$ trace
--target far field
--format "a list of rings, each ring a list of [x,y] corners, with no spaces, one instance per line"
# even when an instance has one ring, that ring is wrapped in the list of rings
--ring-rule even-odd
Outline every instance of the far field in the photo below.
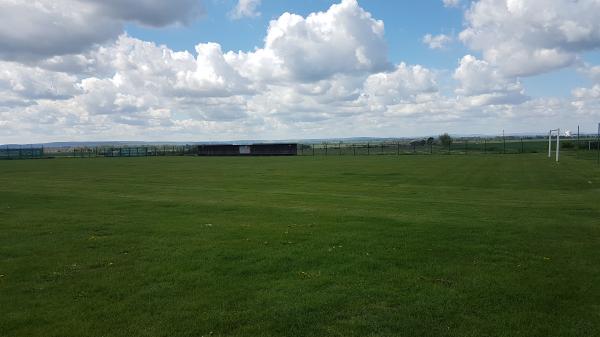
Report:
[[[0,161],[0,336],[253,336],[600,336],[600,170],[592,156],[584,160],[568,154],[558,166],[542,154],[500,155],[313,156],[276,158],[224,158],[168,157],[18,160]]]

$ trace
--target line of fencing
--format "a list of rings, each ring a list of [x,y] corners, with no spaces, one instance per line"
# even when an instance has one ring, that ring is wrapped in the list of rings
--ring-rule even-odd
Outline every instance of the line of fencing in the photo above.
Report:
[[[82,158],[105,157],[135,157],[158,156],[173,156],[196,155],[196,147],[192,145],[161,145],[159,146],[149,146],[133,147],[129,146],[111,147],[104,146],[94,147],[74,147],[52,148],[25,146],[4,146],[0,147],[0,159],[27,159],[50,158]]]
[[[508,140],[486,139],[463,139],[445,144],[421,141],[417,142],[388,142],[344,143],[298,144],[298,155],[309,156],[339,156],[388,155],[423,154],[510,154],[533,153],[547,153],[547,141],[539,139],[518,139]],[[593,151],[598,149],[599,143],[596,139],[581,139],[579,140],[566,140],[561,143],[561,150],[586,151]]]
[[[122,147],[91,147],[93,148],[86,147],[73,149],[73,157],[137,157],[160,156],[176,156],[195,155],[197,147],[192,145],[164,145],[162,146]]]
[[[0,147],[0,159],[29,159],[44,158],[44,148],[42,147],[10,147]]]
[[[458,139],[444,145],[438,141],[429,141],[423,140],[410,142],[406,141],[358,142],[349,143],[345,142],[310,144],[298,144],[297,151],[298,156],[354,156],[387,155],[430,154],[501,154],[546,153],[548,144],[545,139],[501,139],[503,138],[481,139],[469,138],[471,139]],[[56,148],[33,147],[33,146],[0,147],[0,159],[68,158],[119,157],[181,156],[198,155],[198,145],[159,145],[157,146],[111,146]],[[561,150],[577,152],[600,152],[600,141],[592,138],[584,139],[566,139],[561,142]]]

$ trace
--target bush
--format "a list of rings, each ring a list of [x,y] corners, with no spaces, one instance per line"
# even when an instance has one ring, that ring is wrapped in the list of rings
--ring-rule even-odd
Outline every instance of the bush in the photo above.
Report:
[[[561,148],[564,149],[572,149],[576,146],[575,145],[572,141],[565,141],[561,142]]]

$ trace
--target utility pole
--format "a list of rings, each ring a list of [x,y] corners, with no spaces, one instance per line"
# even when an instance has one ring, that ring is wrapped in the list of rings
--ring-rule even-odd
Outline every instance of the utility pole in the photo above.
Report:
[[[577,139],[577,151],[579,150],[580,144],[580,127],[578,124]]]
[[[561,128],[557,129],[557,134],[556,151],[556,162],[559,162],[560,143],[560,129]]]

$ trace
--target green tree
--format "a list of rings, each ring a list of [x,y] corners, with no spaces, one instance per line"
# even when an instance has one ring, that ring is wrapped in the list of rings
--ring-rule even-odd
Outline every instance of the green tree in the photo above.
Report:
[[[453,141],[452,137],[447,133],[444,133],[438,137],[439,140],[442,145],[447,146],[451,145]]]

